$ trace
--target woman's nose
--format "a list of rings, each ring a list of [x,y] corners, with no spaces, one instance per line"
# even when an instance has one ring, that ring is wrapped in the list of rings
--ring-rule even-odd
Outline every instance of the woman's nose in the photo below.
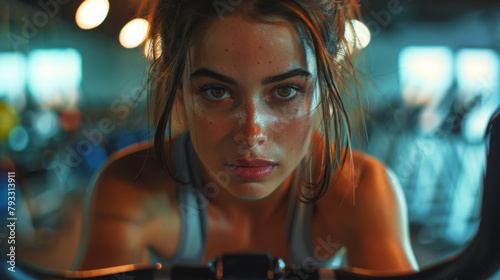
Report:
[[[262,115],[257,112],[255,104],[250,104],[246,106],[244,116],[242,116],[241,124],[235,136],[234,140],[241,148],[246,149],[254,149],[262,145],[267,141],[267,137],[264,130],[264,120]]]

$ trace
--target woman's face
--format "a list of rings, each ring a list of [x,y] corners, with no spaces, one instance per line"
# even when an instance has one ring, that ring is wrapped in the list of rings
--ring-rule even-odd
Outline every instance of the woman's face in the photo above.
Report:
[[[318,100],[315,89],[316,81],[316,65],[315,58],[311,50],[301,42],[293,25],[282,20],[277,24],[250,22],[236,15],[222,21],[216,20],[200,33],[190,51],[190,64],[180,99],[183,103],[187,114],[187,123],[195,150],[201,162],[200,167],[205,184],[216,183],[235,196],[244,199],[258,199],[266,197],[279,187],[290,175],[305,155],[309,144],[315,110]]]

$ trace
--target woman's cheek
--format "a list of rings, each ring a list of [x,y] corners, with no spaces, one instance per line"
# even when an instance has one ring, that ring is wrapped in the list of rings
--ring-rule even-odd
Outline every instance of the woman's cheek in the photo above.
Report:
[[[306,116],[307,117],[300,118],[294,117],[296,118],[285,120],[281,120],[271,125],[271,130],[274,134],[272,138],[278,143],[284,144],[287,154],[291,154],[296,151],[301,149],[305,144],[308,138],[308,136],[312,128],[312,117]]]
[[[212,146],[211,150],[219,148],[220,144],[228,142],[226,138],[231,134],[231,130],[234,129],[234,124],[228,117],[223,117],[219,114],[215,114],[209,110],[194,110],[192,115],[190,116],[191,120],[190,122],[192,131],[198,138],[208,145]],[[227,146],[227,144],[223,146]]]

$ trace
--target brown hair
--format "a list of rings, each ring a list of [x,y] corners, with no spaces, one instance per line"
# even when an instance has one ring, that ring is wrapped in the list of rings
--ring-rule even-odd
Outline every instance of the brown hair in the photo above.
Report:
[[[177,90],[181,88],[189,49],[200,30],[211,21],[221,19],[221,12],[237,12],[247,18],[264,22],[270,16],[278,16],[295,24],[301,38],[313,48],[317,63],[317,69],[320,94],[320,108],[322,112],[322,136],[325,143],[334,143],[333,150],[330,144],[325,144],[323,170],[320,182],[307,182],[318,194],[309,198],[301,192],[303,201],[314,202],[324,195],[328,188],[335,172],[342,167],[351,148],[351,119],[348,113],[348,101],[354,101],[360,104],[352,52],[347,49],[348,44],[344,35],[349,21],[360,16],[359,4],[354,0],[248,0],[226,1],[188,0],[157,0],[149,3],[147,16],[150,24],[148,52],[152,63],[148,78],[150,107],[154,108],[154,150],[162,165],[172,176],[177,181],[167,164],[164,154],[164,145],[165,131],[172,126],[172,113]],[[353,81],[356,88],[354,96],[346,94]]]

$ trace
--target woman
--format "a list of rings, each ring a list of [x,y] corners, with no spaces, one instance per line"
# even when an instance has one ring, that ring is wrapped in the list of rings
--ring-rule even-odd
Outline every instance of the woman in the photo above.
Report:
[[[232,1],[158,0],[152,9],[150,36],[154,53],[151,77],[155,132],[154,144],[144,143],[128,148],[114,155],[99,174],[92,193],[83,247],[76,269],[83,270],[134,263],[205,264],[214,257],[241,251],[268,252],[290,264],[302,264],[312,258],[322,267],[339,267],[338,259],[344,255],[343,263],[353,270],[360,269],[399,273],[416,270],[417,266],[409,242],[404,200],[397,185],[391,184],[383,165],[372,158],[350,150],[350,125],[344,97],[340,90],[354,71],[344,37],[345,23],[353,17],[357,8],[355,1],[267,0]],[[176,124],[184,130],[178,135],[164,139],[165,131]]]

